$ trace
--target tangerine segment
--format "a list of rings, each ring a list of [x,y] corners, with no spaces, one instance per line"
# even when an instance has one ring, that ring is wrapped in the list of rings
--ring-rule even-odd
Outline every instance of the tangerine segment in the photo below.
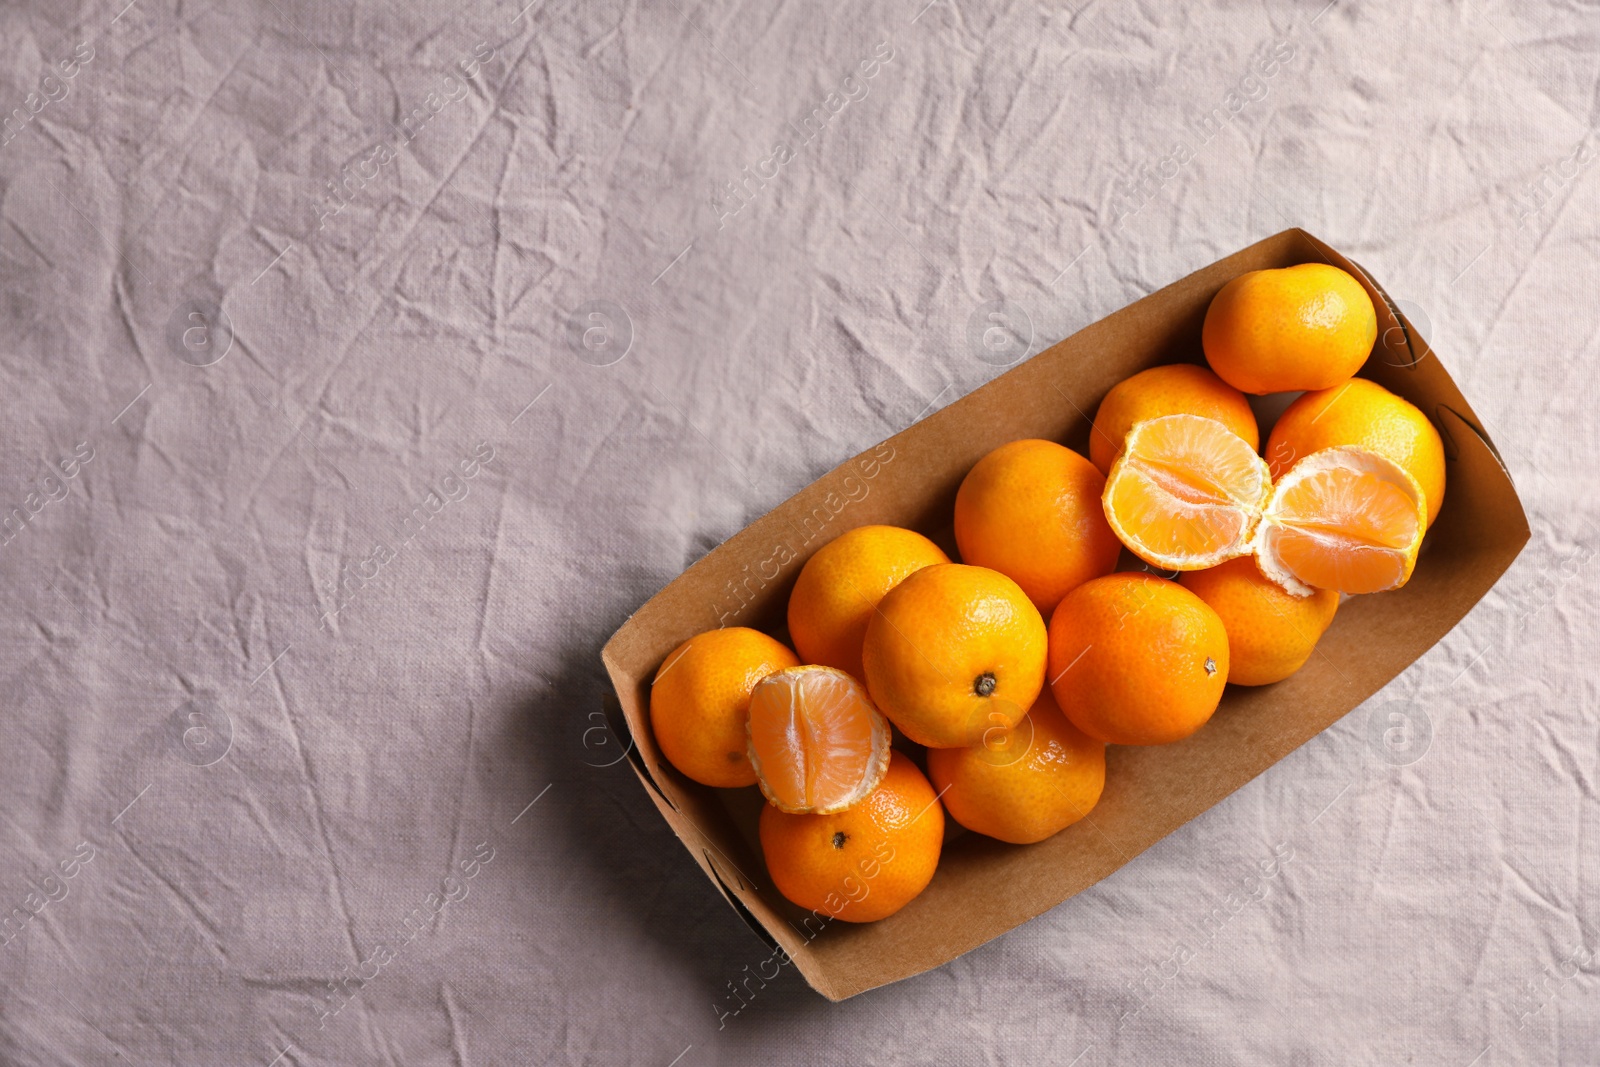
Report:
[[[1426,524],[1426,503],[1416,480],[1396,463],[1376,453],[1355,446],[1321,450],[1305,458],[1280,479],[1265,508],[1254,548],[1262,572],[1291,592],[1304,596],[1318,588],[1353,594],[1383,591],[1403,586],[1412,573]]]
[[[933,878],[939,860],[945,828],[944,813],[934,789],[909,757],[894,751],[883,782],[851,811],[831,815],[786,813],[770,805],[764,806],[759,819],[759,838],[768,871],[778,892],[825,924],[831,917],[848,922],[872,922],[894,914],[922,892]],[[814,918],[806,918],[805,924],[809,930]]]
[[[1173,570],[1203,569],[1249,552],[1262,504],[1272,489],[1268,466],[1245,440],[1219,421],[1199,416],[1176,414],[1140,422],[1127,435],[1124,452],[1113,465],[1102,500],[1107,519],[1123,544],[1147,563]]]
[[[751,694],[748,724],[748,754],[763,793],[772,805],[786,812],[828,814],[846,811],[878,787],[889,766],[892,735],[887,721],[872,704],[864,687],[845,671],[823,666],[801,666],[775,672],[757,684]]]
[[[1428,525],[1435,523],[1445,493],[1446,461],[1442,440],[1437,429],[1417,407],[1371,380],[1353,378],[1330,389],[1302,394],[1282,414],[1273,426],[1265,453],[1274,478],[1281,477],[1298,459],[1328,447],[1351,446],[1366,448],[1394,461],[1415,478],[1426,499]]]

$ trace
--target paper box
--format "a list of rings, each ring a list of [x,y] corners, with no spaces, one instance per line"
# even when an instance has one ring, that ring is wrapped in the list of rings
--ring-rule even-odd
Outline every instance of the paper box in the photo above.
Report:
[[[1507,470],[1444,366],[1361,268],[1304,231],[1290,229],[1193,273],[1065,339],[892,438],[837,467],[701,559],[640,608],[607,643],[602,654],[633,741],[630,759],[664,818],[731,905],[770,944],[781,946],[814,989],[834,1001],[937,967],[1075,895],[1232,793],[1369,697],[1445,635],[1490,588],[1530,537],[1526,518]],[[808,556],[823,544],[857,525],[892,524],[923,531],[948,547],[954,495],[963,477],[981,456],[1011,439],[1047,438],[1085,452],[1091,417],[1111,386],[1143,368],[1179,361],[1201,362],[1200,329],[1210,300],[1226,282],[1250,270],[1327,261],[1362,279],[1378,310],[1380,337],[1361,373],[1413,402],[1434,421],[1446,444],[1447,494],[1411,580],[1403,589],[1347,600],[1307,666],[1278,685],[1228,688],[1210,723],[1184,742],[1155,747],[1109,747],[1105,793],[1089,818],[1038,844],[1016,847],[952,828],[935,877],[923,894],[891,918],[872,924],[826,923],[785,901],[767,877],[755,831],[762,799],[757,790],[714,790],[689,781],[665,762],[648,724],[649,681],[671,650],[693,634],[722,625],[747,625],[781,635],[789,590]]]

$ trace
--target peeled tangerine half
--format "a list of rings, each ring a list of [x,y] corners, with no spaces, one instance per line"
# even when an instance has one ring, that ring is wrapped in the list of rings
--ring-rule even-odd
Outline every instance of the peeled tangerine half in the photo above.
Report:
[[[1291,592],[1305,597],[1315,589],[1329,589],[1351,594],[1383,591],[1403,586],[1412,573],[1426,524],[1426,505],[1416,479],[1395,463],[1373,452],[1358,447],[1334,447],[1308,455],[1280,478],[1266,505],[1256,539],[1257,563],[1263,573]]]
[[[783,669],[762,679],[751,693],[748,724],[748,753],[763,794],[777,809],[792,813],[832,814],[845,811],[876,789],[887,772],[890,761],[891,727],[872,703],[865,687],[848,673],[830,667],[810,665]]]
[[[1139,422],[1128,432],[1121,457],[1112,465],[1102,499],[1107,519],[1121,541],[1138,557],[1153,565],[1179,571],[1204,569],[1249,553],[1261,510],[1272,488],[1268,466],[1251,445],[1218,420],[1193,415],[1175,414]]]

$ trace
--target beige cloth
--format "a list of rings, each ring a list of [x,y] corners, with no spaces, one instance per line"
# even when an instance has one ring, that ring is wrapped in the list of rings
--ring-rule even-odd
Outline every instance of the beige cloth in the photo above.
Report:
[[[1600,10],[1589,0],[1527,6],[1018,4],[605,4],[556,0],[430,5],[91,0],[0,11],[3,379],[0,710],[0,1061],[9,1064],[719,1064],[908,1063],[1591,1064],[1600,1059],[1600,899],[1593,630],[1597,204],[1593,137]],[[1461,626],[1371,703],[1092,891],[938,972],[831,1007],[776,965],[667,832],[603,726],[598,648],[625,616],[688,563],[834,464],[982,383],[1016,359],[1239,246],[1299,224],[1363,262],[1424,328],[1509,460],[1535,531],[1519,563]]]

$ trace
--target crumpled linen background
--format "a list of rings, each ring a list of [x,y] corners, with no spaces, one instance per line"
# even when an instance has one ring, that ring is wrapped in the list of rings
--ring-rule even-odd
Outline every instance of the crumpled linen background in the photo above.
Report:
[[[1205,4],[1013,3],[471,0],[458,4],[69,0],[0,10],[0,263],[4,288],[0,670],[0,1061],[9,1064],[716,1064],[911,1063],[1590,1064],[1600,1061],[1600,817],[1594,633],[1598,186],[1594,171],[1600,10],[1593,2],[1384,5],[1358,0]],[[791,973],[741,985],[769,954],[718,896],[653,810],[600,717],[599,647],[628,613],[710,548],[828,468],[983,383],[1022,351],[990,348],[996,304],[1014,344],[1035,350],[1224,254],[1296,224],[1361,260],[1427,333],[1507,458],[1534,528],[1524,555],[1462,625],[1369,703],[1104,883],[944,969],[832,1006]]]

